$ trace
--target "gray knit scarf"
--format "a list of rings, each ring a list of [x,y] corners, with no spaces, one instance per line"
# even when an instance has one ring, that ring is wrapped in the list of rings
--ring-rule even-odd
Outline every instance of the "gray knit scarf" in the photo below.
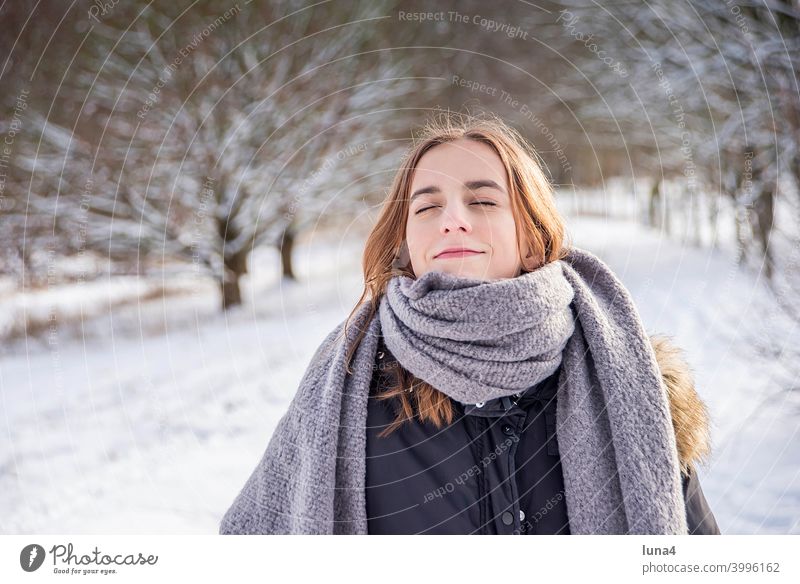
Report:
[[[567,257],[515,278],[484,281],[432,270],[415,279],[404,276],[392,277],[376,314],[366,323],[370,303],[360,305],[342,343],[343,321],[329,334],[314,354],[286,414],[280,419],[261,460],[221,521],[219,532],[241,534],[366,534],[365,467],[367,405],[379,335],[403,367],[460,403],[477,403],[520,392],[551,375],[564,362],[559,376],[556,431],[561,458],[570,531],[575,534],[686,534],[687,528],[675,437],[666,393],[655,356],[629,293],[606,265],[590,252],[572,247]],[[363,326],[367,330],[354,356],[351,375],[345,373],[345,353]]]

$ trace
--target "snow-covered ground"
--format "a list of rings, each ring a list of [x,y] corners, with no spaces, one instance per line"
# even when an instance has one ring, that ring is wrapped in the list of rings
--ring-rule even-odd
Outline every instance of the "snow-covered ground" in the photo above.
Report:
[[[215,315],[213,288],[191,298],[170,301],[169,312],[184,313],[182,321],[166,320],[164,335],[117,333],[113,317],[106,323],[109,333],[85,340],[69,338],[0,357],[0,425],[4,434],[0,447],[0,533],[216,533],[219,520],[259,460],[278,419],[283,414],[316,347],[326,334],[351,311],[361,291],[361,242],[350,240],[334,245],[322,243],[300,246],[296,253],[300,284],[290,284],[274,279],[275,259],[257,263],[245,292],[248,303],[227,315]],[[778,386],[776,374],[781,365],[753,350],[752,341],[780,334],[783,343],[796,342],[799,335],[789,322],[775,320],[772,302],[755,275],[736,270],[732,252],[685,247],[630,222],[582,218],[568,221],[574,243],[598,254],[612,267],[634,295],[648,331],[669,334],[684,350],[712,415],[714,451],[709,467],[700,469],[702,486],[723,533],[800,533],[800,441],[797,434],[800,398]],[[142,325],[166,309],[159,302],[135,312]]]

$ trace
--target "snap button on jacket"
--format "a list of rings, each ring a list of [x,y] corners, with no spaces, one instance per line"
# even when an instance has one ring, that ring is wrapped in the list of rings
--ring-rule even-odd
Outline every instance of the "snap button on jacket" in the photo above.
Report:
[[[556,404],[559,369],[547,379],[521,393],[477,404],[461,404],[453,399],[454,421],[437,429],[433,424],[416,419],[406,422],[386,437],[377,436],[396,419],[392,401],[375,399],[392,381],[388,364],[395,360],[381,338],[368,403],[366,465],[366,499],[369,534],[570,534],[567,505],[556,432]],[[720,534],[719,528],[701,489],[697,476],[691,464],[682,476],[689,534]],[[670,399],[682,406],[696,398],[693,387],[684,388],[684,394],[676,396],[673,385],[670,389]],[[676,432],[680,452],[690,461],[691,444],[683,444],[693,433]],[[654,344],[658,357],[660,347]]]

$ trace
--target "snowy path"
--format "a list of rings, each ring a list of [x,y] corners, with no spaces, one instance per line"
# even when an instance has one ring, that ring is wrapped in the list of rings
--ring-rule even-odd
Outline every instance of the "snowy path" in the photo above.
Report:
[[[345,268],[326,284],[273,291],[271,313],[285,316],[254,319],[248,309],[202,321],[197,327],[150,338],[115,338],[90,344],[70,343],[39,354],[9,356],[0,360],[0,413],[5,434],[0,451],[0,533],[216,533],[219,519],[260,458],[277,420],[284,412],[314,350],[327,333],[347,315],[360,294],[359,260],[350,249]],[[714,452],[709,469],[700,469],[704,491],[724,533],[800,533],[800,443],[797,436],[799,403],[777,392],[770,374],[775,364],[758,362],[745,339],[759,334],[757,314],[767,298],[751,277],[734,270],[730,254],[682,247],[629,223],[583,219],[569,223],[576,244],[598,253],[631,289],[649,332],[668,333],[683,349],[696,374],[697,386],[712,412]]]

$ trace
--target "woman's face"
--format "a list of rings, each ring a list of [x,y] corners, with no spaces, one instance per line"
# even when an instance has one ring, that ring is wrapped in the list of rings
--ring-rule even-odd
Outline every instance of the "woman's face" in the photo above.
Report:
[[[499,156],[489,145],[467,139],[458,140],[435,146],[421,157],[413,174],[409,211],[406,227],[406,240],[414,274],[417,278],[427,272],[435,270],[482,280],[493,280],[516,277],[522,269],[505,168]],[[449,248],[464,248],[473,251],[438,255]]]

